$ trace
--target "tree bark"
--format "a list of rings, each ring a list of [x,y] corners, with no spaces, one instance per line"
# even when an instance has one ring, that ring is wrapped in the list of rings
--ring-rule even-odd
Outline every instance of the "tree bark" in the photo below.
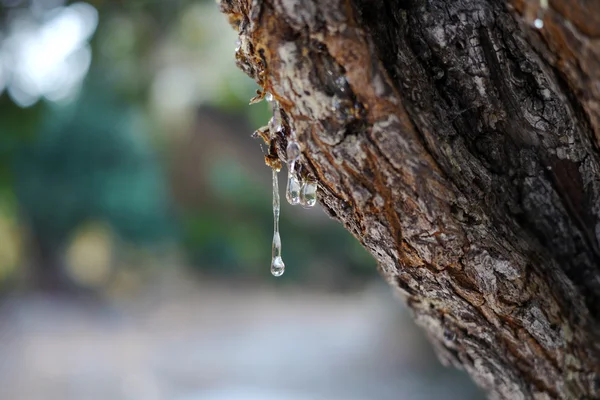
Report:
[[[294,129],[303,147],[302,168],[319,179],[319,201],[332,217],[342,222],[378,260],[381,273],[408,303],[417,322],[424,327],[444,362],[464,368],[493,398],[600,399],[600,2],[555,0],[543,11],[537,1],[449,0],[326,0],[221,0],[220,6],[239,33],[238,65],[280,102],[286,127],[276,141],[282,159],[290,129]],[[538,31],[530,24],[537,15],[543,19],[544,27]]]

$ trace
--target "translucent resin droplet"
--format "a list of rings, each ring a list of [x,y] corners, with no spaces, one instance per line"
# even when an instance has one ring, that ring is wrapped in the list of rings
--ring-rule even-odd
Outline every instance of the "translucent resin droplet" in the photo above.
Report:
[[[285,271],[285,266],[281,257],[277,257],[272,261],[271,268],[271,274],[276,277],[278,277],[282,276]]]
[[[274,233],[272,246],[272,250],[271,273],[276,277],[280,276],[284,273],[285,267],[284,263],[281,257],[282,248],[279,230],[280,201],[277,171],[273,168],[273,204],[274,226]]]
[[[299,143],[295,139],[290,139],[286,148],[286,154],[288,166],[288,176],[286,192],[286,200],[292,205],[296,205],[300,203],[301,184],[297,177],[295,169],[296,163],[300,156],[301,152]]]
[[[280,256],[275,256],[271,261],[271,275],[275,276],[277,277],[282,275],[285,271],[285,265],[282,260]],[[275,242],[273,239],[273,248],[275,248]],[[281,251],[281,247],[279,247],[279,251]],[[281,244],[281,242],[278,243]]]
[[[289,163],[293,163],[297,161],[300,157],[301,153],[301,151],[299,143],[295,140],[289,140],[286,148],[286,152],[287,162]]]
[[[273,103],[272,101],[273,108],[272,106],[273,112],[273,117],[270,119],[269,124],[271,135],[275,135],[275,134],[283,129],[282,123],[282,119],[280,110],[278,102],[274,101]]]
[[[300,204],[305,208],[309,208],[313,207],[316,203],[317,199],[317,183],[313,181],[306,181],[302,186],[300,194]]]
[[[281,254],[281,243],[280,236],[278,232],[276,232],[273,237],[272,252],[271,270],[271,274],[276,277],[282,276],[285,270],[285,265],[282,259]]]
[[[538,2],[527,2],[524,9],[523,13],[525,20],[535,28],[540,30],[544,28],[545,25],[544,20],[544,16],[547,10],[549,5],[548,0],[541,0]]]
[[[286,192],[286,198],[290,205],[296,205],[300,203],[301,184],[293,170],[288,165],[288,178]]]

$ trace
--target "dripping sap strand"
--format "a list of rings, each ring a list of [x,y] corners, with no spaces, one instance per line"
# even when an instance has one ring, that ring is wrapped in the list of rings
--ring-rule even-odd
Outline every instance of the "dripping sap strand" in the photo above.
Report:
[[[316,203],[317,182],[312,179],[303,179],[300,183],[296,169],[296,164],[300,157],[301,153],[301,149],[296,137],[295,132],[292,130],[286,150],[286,154],[288,174],[286,190],[286,199],[292,205],[300,204],[305,208],[312,208]],[[279,228],[280,206],[280,201],[278,181],[278,170],[273,168],[272,172],[273,180],[273,200],[274,232],[272,246],[271,272],[273,276],[279,277],[285,272],[285,265],[282,259],[282,248]],[[271,140],[275,138],[276,133],[282,129],[282,120],[281,111],[278,103],[273,97],[271,93],[267,93],[265,97],[272,107],[273,115],[269,122],[268,126]]]
[[[274,233],[272,247],[271,274],[276,277],[282,276],[286,268],[281,256],[282,248],[279,230],[280,205],[280,201],[278,179],[278,170],[273,168],[272,172],[273,176],[273,204],[274,226]],[[274,99],[271,93],[267,93],[265,97],[272,107],[273,115],[269,122],[269,131],[271,140],[275,137],[276,133],[281,127],[281,116],[278,103]]]
[[[280,204],[277,170],[274,167],[272,171],[273,177],[273,204],[274,226],[274,234],[273,238],[272,249],[271,272],[273,276],[280,277],[284,272],[285,266],[281,256],[282,249],[279,231],[279,226]]]
[[[296,168],[295,170],[296,163],[300,156],[300,148],[298,143],[295,139],[291,139],[288,144],[286,150],[288,170],[288,176],[286,192],[286,200],[292,205],[296,205],[300,203],[301,184],[297,177]]]

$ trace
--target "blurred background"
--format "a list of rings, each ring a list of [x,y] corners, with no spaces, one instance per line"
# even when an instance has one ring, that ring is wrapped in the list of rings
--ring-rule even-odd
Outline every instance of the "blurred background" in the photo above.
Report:
[[[423,334],[377,274],[374,261],[343,228],[318,209],[308,211],[283,202],[281,227],[286,274],[277,280],[269,274],[272,222],[270,170],[264,165],[261,147],[249,135],[271,117],[266,104],[247,105],[258,87],[237,69],[233,59],[236,36],[213,0],[91,0],[82,3],[59,0],[0,0],[0,398],[10,400],[141,400],[452,399],[483,398],[463,373],[440,366]]]

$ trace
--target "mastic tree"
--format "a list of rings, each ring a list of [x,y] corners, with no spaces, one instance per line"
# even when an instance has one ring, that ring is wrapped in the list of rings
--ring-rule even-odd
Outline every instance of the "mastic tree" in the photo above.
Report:
[[[600,1],[462,0],[325,0],[221,0],[220,7],[239,34],[238,65],[280,104],[286,128],[273,138],[278,155],[284,161],[286,143],[293,128],[302,146],[301,168],[318,179],[318,200],[329,215],[338,220],[377,258],[381,274],[402,296],[433,343],[442,361],[465,369],[496,399],[587,399],[600,397]]]

